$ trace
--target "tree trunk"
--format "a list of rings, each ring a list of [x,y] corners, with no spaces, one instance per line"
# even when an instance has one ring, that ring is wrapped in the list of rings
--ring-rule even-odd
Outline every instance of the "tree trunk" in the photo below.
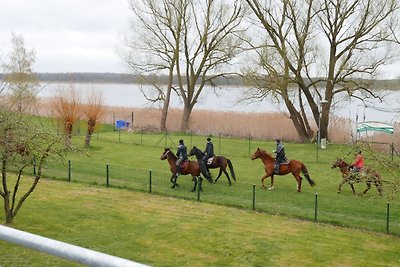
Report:
[[[97,120],[89,119],[88,122],[88,126],[87,133],[85,139],[85,146],[90,146],[90,143],[92,135],[95,129],[96,121]]]
[[[189,129],[189,125],[190,117],[192,110],[192,108],[185,104],[183,111],[181,125],[181,131],[188,131]]]

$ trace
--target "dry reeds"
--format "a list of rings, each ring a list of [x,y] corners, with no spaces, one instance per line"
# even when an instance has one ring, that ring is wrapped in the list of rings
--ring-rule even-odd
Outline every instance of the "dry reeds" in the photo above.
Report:
[[[290,118],[284,113],[259,113],[235,112],[231,111],[221,112],[209,110],[194,110],[191,115],[190,124],[190,128],[193,133],[201,135],[217,135],[266,140],[272,140],[279,137],[286,141],[296,142],[300,141]],[[132,129],[136,130],[153,131],[160,131],[159,127],[161,115],[161,109],[153,108],[137,108],[115,107],[107,106],[107,112],[103,117],[102,123],[113,123],[113,120],[123,120],[131,122],[133,112],[133,122]],[[355,123],[347,118],[335,117],[331,117],[328,131],[329,137],[329,141],[333,143],[350,143],[355,140],[354,131]],[[170,109],[168,114],[167,123],[167,130],[171,132],[176,132],[180,130],[180,126],[182,114],[182,110],[176,109]],[[399,125],[396,126],[394,135],[380,134],[374,136],[374,139],[389,143],[393,142],[396,147],[400,147],[399,132]],[[40,113],[42,115],[49,116],[48,104],[46,100],[42,99]],[[317,132],[317,125],[312,125],[314,132]]]

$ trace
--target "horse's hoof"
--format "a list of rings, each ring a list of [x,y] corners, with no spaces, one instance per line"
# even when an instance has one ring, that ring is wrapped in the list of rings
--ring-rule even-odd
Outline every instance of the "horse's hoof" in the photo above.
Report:
[[[273,187],[269,187],[268,190],[273,190],[275,188]]]
[[[261,186],[263,187],[261,188],[266,189],[266,186],[264,185]]]

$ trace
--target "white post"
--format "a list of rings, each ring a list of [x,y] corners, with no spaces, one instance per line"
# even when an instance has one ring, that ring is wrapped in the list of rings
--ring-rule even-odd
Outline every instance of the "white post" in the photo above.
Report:
[[[102,266],[106,267],[142,267],[147,265],[145,265],[121,258],[73,245],[55,240],[36,235],[1,225],[0,226],[0,239],[3,240],[30,248],[52,255],[70,260],[89,266],[94,266],[98,267]]]

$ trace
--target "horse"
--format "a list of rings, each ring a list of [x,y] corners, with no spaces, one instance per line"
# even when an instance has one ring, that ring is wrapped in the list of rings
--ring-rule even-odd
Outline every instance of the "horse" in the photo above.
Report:
[[[362,171],[358,173],[352,173],[350,170],[350,165],[343,160],[339,158],[334,162],[332,163],[331,168],[338,168],[341,172],[343,180],[339,185],[338,189],[338,193],[341,193],[342,187],[345,183],[349,183],[350,186],[354,195],[357,195],[354,187],[354,183],[358,183],[365,180],[367,187],[363,192],[363,195],[365,195],[367,191],[371,188],[371,184],[373,181],[381,197],[383,195],[382,182],[382,178],[378,172],[368,167],[364,167]]]
[[[210,169],[219,168],[219,173],[217,177],[214,182],[215,184],[220,177],[222,173],[223,172],[227,178],[229,183],[229,187],[232,184],[228,173],[226,170],[228,165],[231,175],[235,182],[236,178],[235,174],[231,160],[225,157],[221,156],[215,156],[211,158],[210,158],[208,162],[207,163],[208,168]],[[200,164],[205,154],[200,149],[195,146],[190,150],[190,151],[188,155],[193,156],[194,155],[199,163]]]
[[[301,192],[302,177],[300,175],[302,172],[311,187],[315,186],[315,182],[311,179],[308,173],[306,166],[301,162],[297,160],[290,160],[289,162],[283,163],[280,166],[278,175],[285,175],[289,173],[293,175],[297,182],[297,192]],[[258,148],[257,149],[251,158],[253,160],[257,159],[261,159],[265,167],[265,174],[261,177],[262,187],[266,189],[265,180],[266,178],[271,177],[271,185],[269,188],[270,190],[274,189],[275,162],[275,158],[265,151]]]
[[[197,179],[202,182],[201,172],[200,167],[197,161],[184,161],[183,165],[181,169],[181,173],[182,175],[186,175],[190,174],[192,177],[192,181],[194,182],[194,186],[192,190],[190,191],[194,192],[196,190],[197,184]],[[164,151],[159,159],[163,160],[167,159],[170,166],[170,169],[172,173],[171,179],[170,180],[173,184],[171,188],[174,188],[178,186],[177,182],[176,167],[176,163],[178,159],[176,155],[168,148],[165,148]],[[205,175],[206,179],[211,183],[213,182],[211,177],[207,175]]]

